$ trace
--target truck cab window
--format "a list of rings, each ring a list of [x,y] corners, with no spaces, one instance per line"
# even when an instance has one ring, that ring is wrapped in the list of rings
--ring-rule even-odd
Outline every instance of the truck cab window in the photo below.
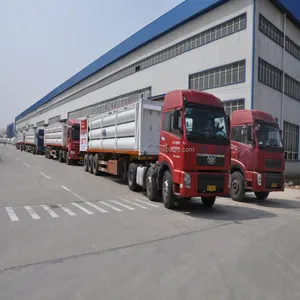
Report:
[[[162,130],[166,131],[167,132],[171,132],[171,116],[172,112],[165,112],[164,115],[163,119]]]
[[[249,129],[250,131],[252,127],[246,126],[233,126],[232,128],[231,139],[234,141],[244,144],[248,145],[252,144],[253,146],[253,140],[252,142],[249,138],[248,140],[249,133]]]
[[[228,127],[227,121],[224,111],[218,108],[213,109],[209,109],[205,106],[197,104],[187,104],[184,111],[185,117],[185,127],[188,140],[198,143],[209,143],[209,144],[217,142],[219,144],[229,144]]]
[[[174,111],[171,116],[171,133],[177,136],[182,136],[183,132],[183,127],[181,113],[180,111]]]
[[[234,126],[233,128],[232,126],[231,138],[233,141],[240,142],[240,127],[236,126]]]

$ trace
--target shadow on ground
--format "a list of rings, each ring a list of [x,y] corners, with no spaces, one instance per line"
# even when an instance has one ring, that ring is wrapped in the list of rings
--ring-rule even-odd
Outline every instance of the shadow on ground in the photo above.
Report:
[[[269,198],[263,201],[261,201],[254,197],[247,196],[243,202],[249,204],[254,204],[263,207],[277,208],[286,209],[300,209],[300,201],[289,199],[285,199]]]
[[[277,217],[277,215],[260,209],[243,206],[226,205],[222,204],[222,200],[217,200],[214,206],[210,208],[204,206],[201,202],[201,200],[193,200],[186,202],[182,203],[175,208],[174,211],[182,213],[191,217],[197,218],[217,220],[228,221],[239,221],[259,219],[270,218]]]

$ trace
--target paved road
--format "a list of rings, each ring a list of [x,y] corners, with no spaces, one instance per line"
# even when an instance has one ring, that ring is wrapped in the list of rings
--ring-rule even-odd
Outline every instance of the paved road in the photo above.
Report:
[[[269,300],[286,299],[300,300],[300,191],[288,190],[284,193],[272,194],[268,201],[261,203],[250,197],[245,203],[235,203],[226,198],[220,198],[212,209],[205,208],[196,201],[174,211],[167,211],[161,203],[149,202],[142,193],[133,193],[123,184],[108,177],[98,177],[85,173],[82,167],[66,165],[43,157],[21,152],[10,146],[0,145],[0,300],[96,299],[123,300],[214,299],[236,300],[245,299]]]

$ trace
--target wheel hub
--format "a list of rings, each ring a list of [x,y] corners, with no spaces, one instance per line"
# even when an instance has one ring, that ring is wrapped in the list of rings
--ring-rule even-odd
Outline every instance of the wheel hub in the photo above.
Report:
[[[166,181],[168,180],[164,181],[163,186],[163,195],[166,200],[168,196],[168,181]]]
[[[240,187],[239,186],[239,182],[238,184],[237,180],[234,180],[232,183],[232,188],[234,193],[237,194],[239,191]]]
[[[152,180],[151,176],[148,176],[147,179],[147,190],[149,194],[151,191],[151,184]]]

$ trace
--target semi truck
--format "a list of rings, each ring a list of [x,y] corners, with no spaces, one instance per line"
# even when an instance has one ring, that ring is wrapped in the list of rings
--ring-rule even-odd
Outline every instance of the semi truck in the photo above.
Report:
[[[45,157],[51,159],[51,158],[58,159],[59,162],[65,162],[69,165],[72,163],[76,163],[80,161],[79,142],[79,134],[80,124],[77,120],[67,119],[61,119],[60,122],[55,123],[45,127],[44,141],[45,151]]]
[[[16,148],[22,150],[23,150],[24,140],[24,133],[22,131],[18,131],[20,132],[17,132],[16,141]]]
[[[266,200],[270,192],[284,191],[284,182],[285,160],[284,151],[281,134],[276,118],[265,112],[257,110],[238,110],[232,112],[231,123],[231,183],[230,194],[232,199],[236,201],[243,201],[246,192],[254,192],[255,196],[260,200]]]
[[[30,152],[34,154],[44,154],[45,147],[44,144],[44,129],[31,128],[27,130],[26,129],[24,136],[24,147],[26,152]]]
[[[103,172],[122,177],[127,180],[129,189],[133,191],[145,190],[148,198],[152,201],[162,200],[165,207],[169,209],[173,208],[175,204],[196,197],[201,197],[204,205],[210,207],[214,205],[216,196],[223,196],[229,194],[230,182],[230,121],[225,113],[221,100],[210,94],[192,90],[175,90],[155,99],[141,100],[135,103],[97,115],[80,120],[80,150],[84,159],[84,171],[98,175]]]

